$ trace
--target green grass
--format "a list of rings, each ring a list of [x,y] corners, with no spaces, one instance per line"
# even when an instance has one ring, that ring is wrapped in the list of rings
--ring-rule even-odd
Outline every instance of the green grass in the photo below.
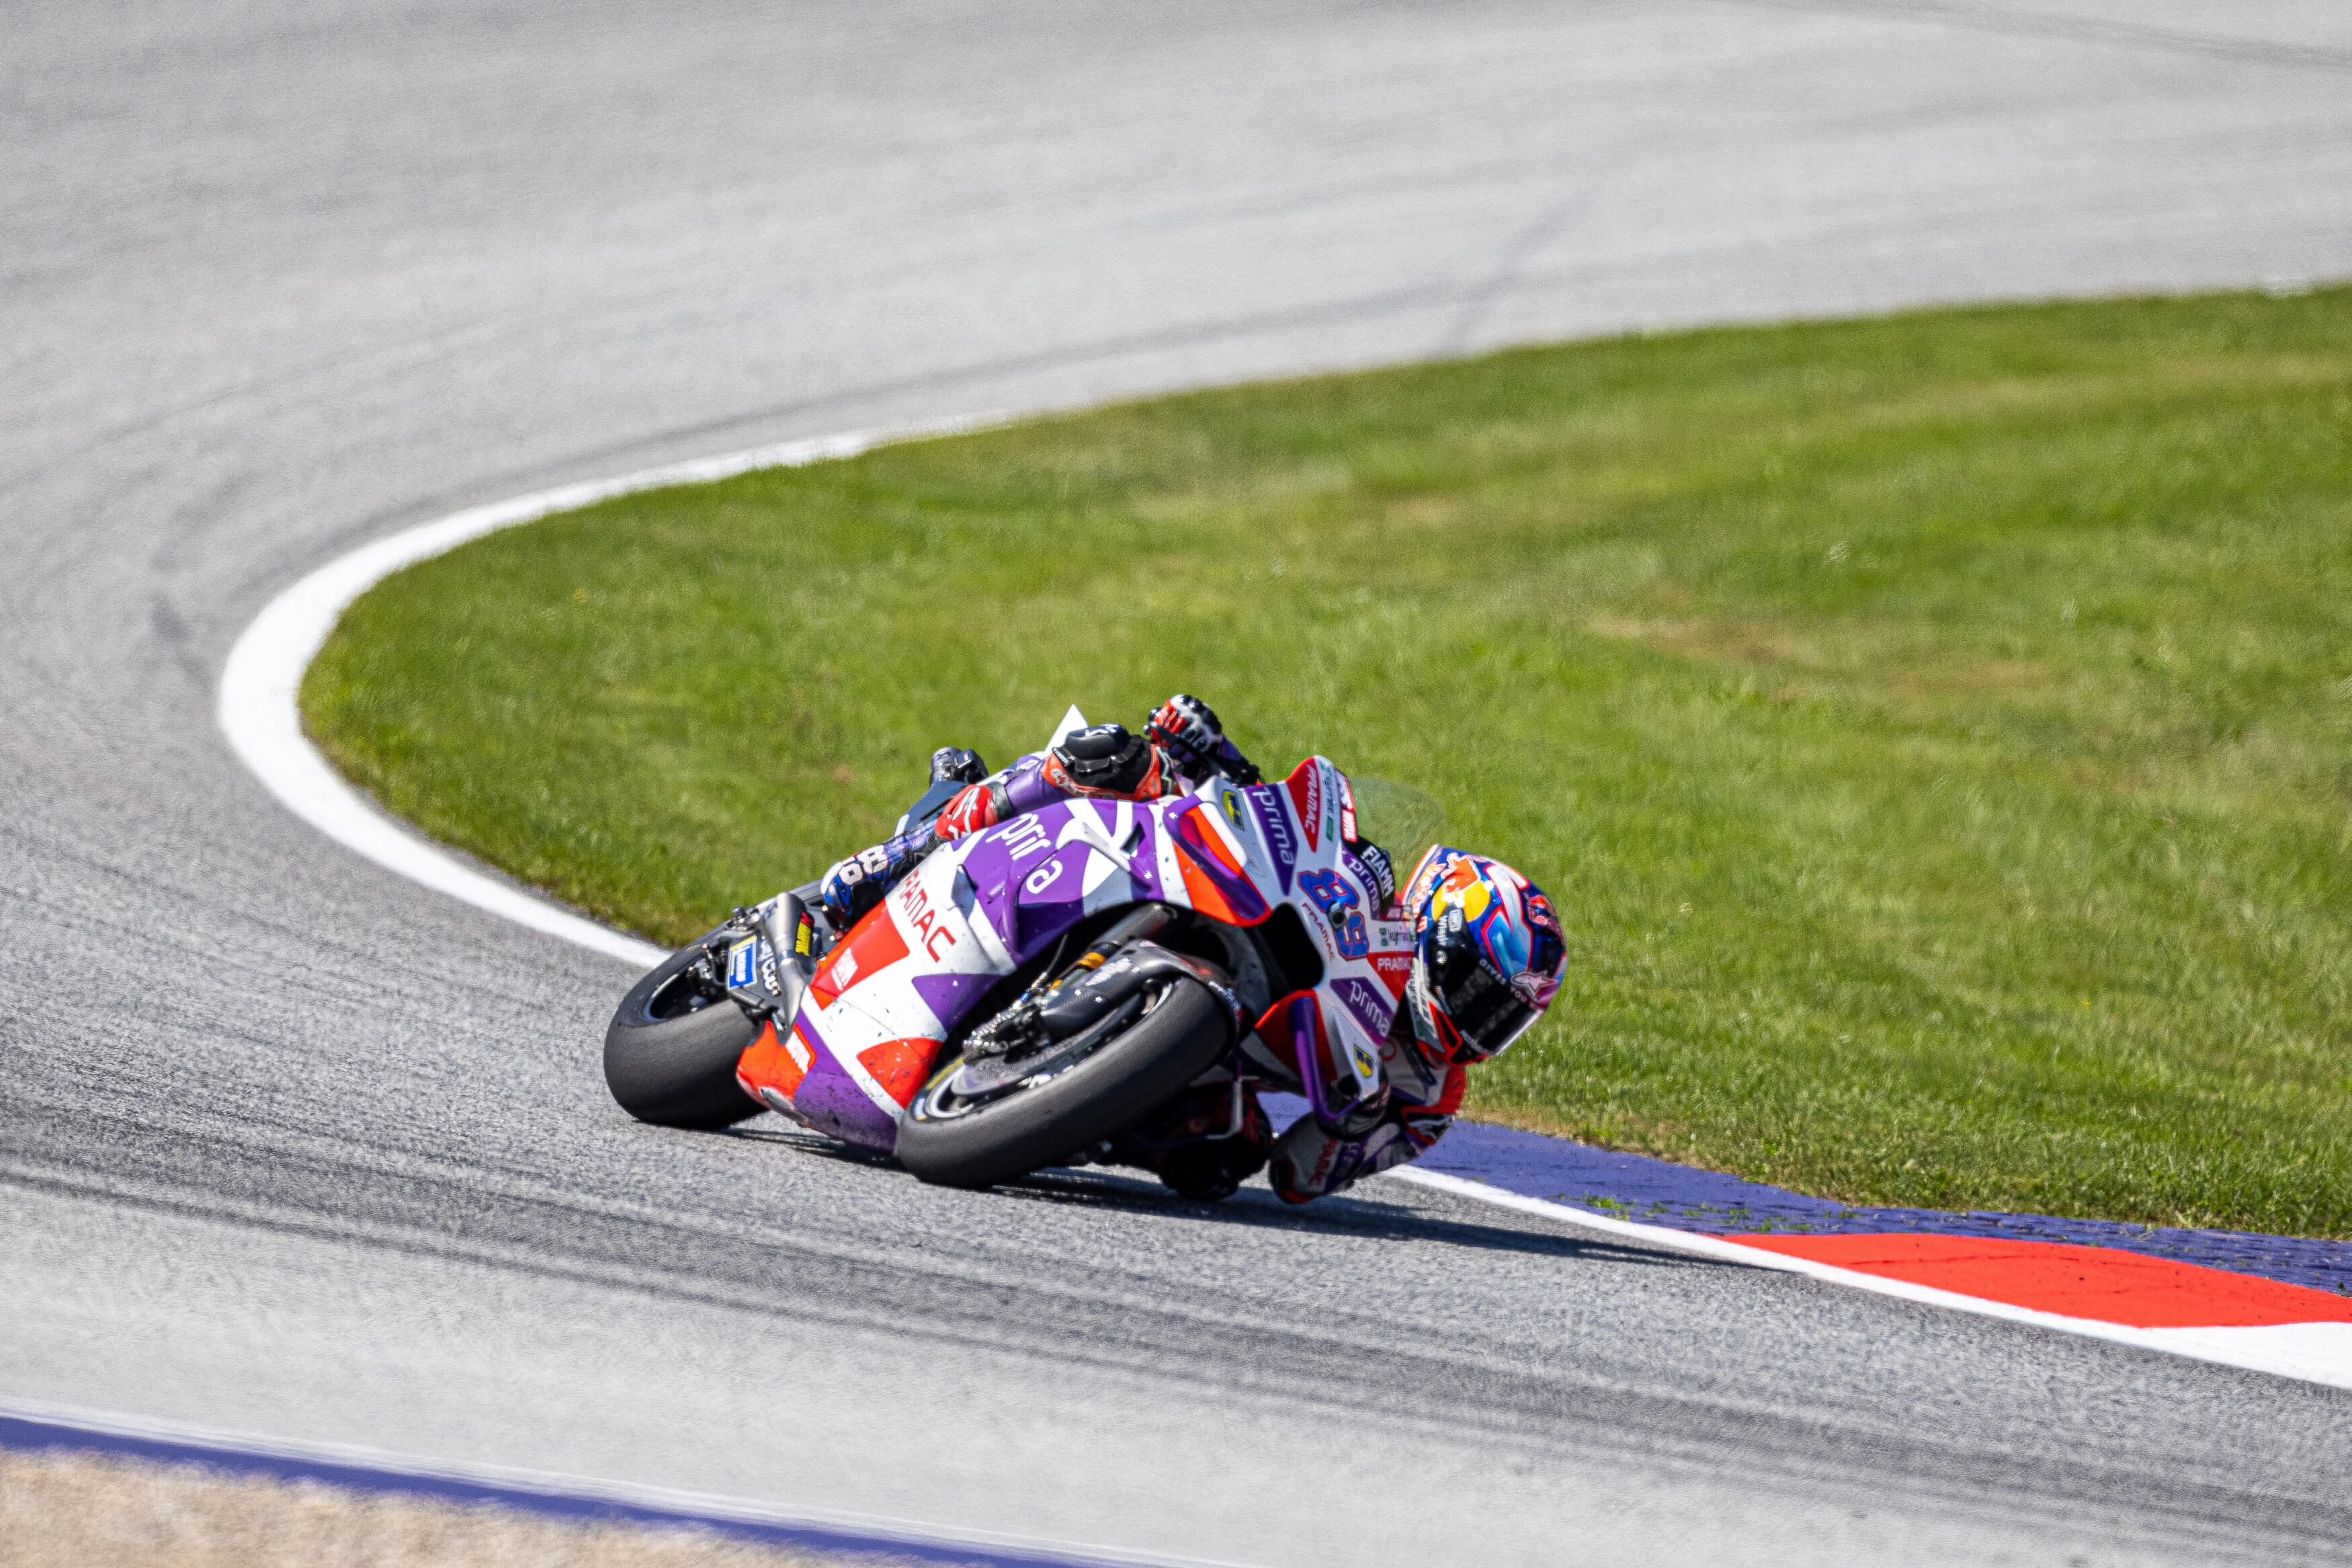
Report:
[[[1460,362],[1192,394],[604,504],[477,543],[391,578],[353,607],[304,684],[308,721],[338,763],[397,813],[572,902],[662,939],[679,939],[886,831],[938,743],[977,744],[995,761],[1037,744],[1066,702],[1131,723],[1174,688],[1204,695],[1270,771],[1311,750],[1434,793],[1457,841],[1507,858],[1553,892],[1569,927],[1570,977],[1542,1029],[1474,1082],[1475,1113],[1858,1200],[2010,1208],[2352,1237],[2352,289],[1992,309],[1567,345]]]

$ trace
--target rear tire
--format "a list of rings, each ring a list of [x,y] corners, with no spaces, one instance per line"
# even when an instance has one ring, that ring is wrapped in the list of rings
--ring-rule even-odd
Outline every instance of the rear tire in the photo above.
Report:
[[[971,1188],[992,1186],[1052,1164],[1111,1137],[1169,1102],[1220,1059],[1232,1041],[1231,1014],[1207,987],[1191,977],[1179,977],[1128,1031],[1043,1083],[992,1100],[950,1103],[946,1084],[961,1061],[950,1061],[920,1092],[900,1126],[896,1151],[902,1165],[925,1183]]]
[[[750,1018],[731,999],[702,998],[686,973],[703,955],[699,945],[680,950],[641,978],[624,998],[608,1030],[604,1052],[604,1075],[614,1100],[633,1116],[654,1124],[705,1130],[721,1128],[757,1114],[764,1108],[743,1092],[734,1077],[738,1060],[758,1033]]]

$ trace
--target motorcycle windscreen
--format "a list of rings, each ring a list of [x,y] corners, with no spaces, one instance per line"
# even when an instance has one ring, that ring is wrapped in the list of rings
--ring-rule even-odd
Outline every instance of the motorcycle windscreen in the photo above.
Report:
[[[1445,812],[1440,803],[1424,792],[1410,785],[1384,778],[1350,778],[1349,783],[1354,804],[1359,836],[1386,850],[1401,878],[1416,865],[1429,848],[1444,841]]]

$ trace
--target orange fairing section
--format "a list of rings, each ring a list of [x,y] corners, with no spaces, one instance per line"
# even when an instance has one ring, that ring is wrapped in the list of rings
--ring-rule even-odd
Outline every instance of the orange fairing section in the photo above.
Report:
[[[927,1038],[910,1038],[887,1041],[858,1052],[858,1061],[900,1107],[908,1105],[927,1079],[941,1042]]]
[[[1177,858],[1189,902],[1193,909],[1212,919],[1233,925],[1246,924],[1214,882],[1199,867],[1190,848],[1180,841],[1177,845]]]
[[[909,949],[888,912],[887,901],[870,911],[817,968],[809,986],[820,1008],[830,1006],[838,995],[907,956]]]
[[[1244,866],[1228,847],[1219,827],[1206,808],[1197,807],[1185,814],[1197,821],[1195,831],[1202,845],[1230,874],[1239,876],[1244,873]]]
[[[1310,988],[1294,991],[1274,1000],[1259,1017],[1252,1028],[1271,1052],[1286,1064],[1295,1062],[1295,1040],[1288,1022],[1292,1005],[1303,1001],[1311,1009],[1316,1059],[1324,1082],[1330,1083],[1340,1072],[1318,994]]]
[[[740,1059],[736,1075],[743,1086],[756,1100],[762,1087],[773,1089],[789,1100],[796,1092],[812,1061],[807,1046],[797,1037],[781,1037],[774,1019],[770,1019]]]

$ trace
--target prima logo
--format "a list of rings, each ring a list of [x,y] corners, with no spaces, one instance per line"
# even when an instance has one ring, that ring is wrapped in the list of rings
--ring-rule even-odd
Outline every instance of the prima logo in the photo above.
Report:
[[[1385,1035],[1392,1019],[1395,1003],[1392,998],[1383,996],[1378,988],[1355,977],[1342,977],[1333,981],[1332,989],[1368,1032],[1376,1039]]]
[[[1006,825],[999,837],[1011,859],[1017,863],[1052,848],[1051,837],[1034,816],[1024,815]]]
[[[1287,886],[1290,870],[1297,859],[1296,836],[1276,797],[1275,804],[1261,797],[1253,800],[1253,811],[1260,825],[1270,852],[1276,863],[1279,879]]]

